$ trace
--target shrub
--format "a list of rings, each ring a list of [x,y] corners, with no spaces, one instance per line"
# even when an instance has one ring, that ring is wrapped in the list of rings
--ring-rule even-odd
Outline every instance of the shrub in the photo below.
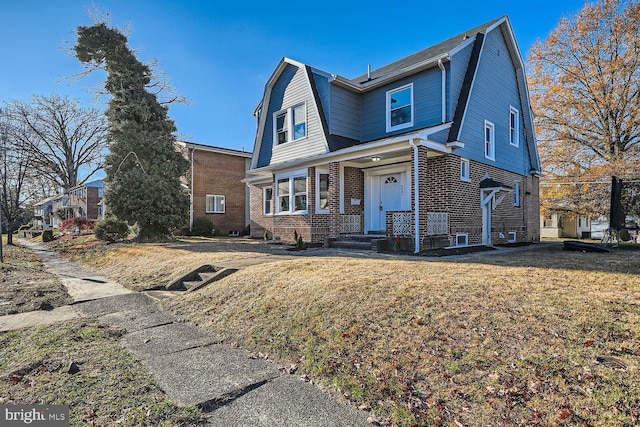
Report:
[[[126,221],[117,218],[112,215],[97,223],[95,227],[95,234],[97,239],[112,243],[119,240],[123,240],[129,235],[129,227]]]
[[[61,226],[61,231],[66,232],[70,231],[73,232],[77,230],[81,231],[86,230],[93,230],[95,227],[97,221],[90,219],[82,217],[74,217],[64,221]]]
[[[45,242],[50,242],[54,240],[54,236],[53,231],[52,229],[47,229],[42,231],[42,241]]]
[[[193,225],[190,234],[196,236],[212,236],[214,233],[214,226],[213,222],[206,218],[200,217],[194,219]]]

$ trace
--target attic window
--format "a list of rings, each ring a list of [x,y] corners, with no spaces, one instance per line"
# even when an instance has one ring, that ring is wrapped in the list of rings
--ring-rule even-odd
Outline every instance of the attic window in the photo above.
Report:
[[[386,130],[388,132],[413,126],[414,115],[413,110],[413,84],[409,84],[387,92],[386,97]]]
[[[306,115],[306,107],[305,102],[286,109],[275,112],[273,116],[274,140],[277,145],[305,138],[307,136]]]

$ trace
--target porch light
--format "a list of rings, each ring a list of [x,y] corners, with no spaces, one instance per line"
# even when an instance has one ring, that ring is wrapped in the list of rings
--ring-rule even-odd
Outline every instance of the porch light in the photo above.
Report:
[[[380,161],[381,159],[381,157],[379,156],[372,156],[371,159],[371,161],[376,162]]]

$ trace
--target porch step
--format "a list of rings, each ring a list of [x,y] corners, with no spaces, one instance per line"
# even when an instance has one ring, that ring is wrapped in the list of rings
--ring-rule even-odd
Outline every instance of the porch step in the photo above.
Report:
[[[377,240],[385,238],[385,236],[381,234],[367,234],[365,235],[361,234],[353,235],[343,235],[336,239],[331,239],[329,242],[329,248],[353,249],[362,250],[377,250]]]

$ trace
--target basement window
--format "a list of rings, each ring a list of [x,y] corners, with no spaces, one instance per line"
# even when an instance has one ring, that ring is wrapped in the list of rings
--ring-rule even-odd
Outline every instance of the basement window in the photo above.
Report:
[[[468,233],[459,233],[457,234],[456,235],[456,246],[468,246]]]

